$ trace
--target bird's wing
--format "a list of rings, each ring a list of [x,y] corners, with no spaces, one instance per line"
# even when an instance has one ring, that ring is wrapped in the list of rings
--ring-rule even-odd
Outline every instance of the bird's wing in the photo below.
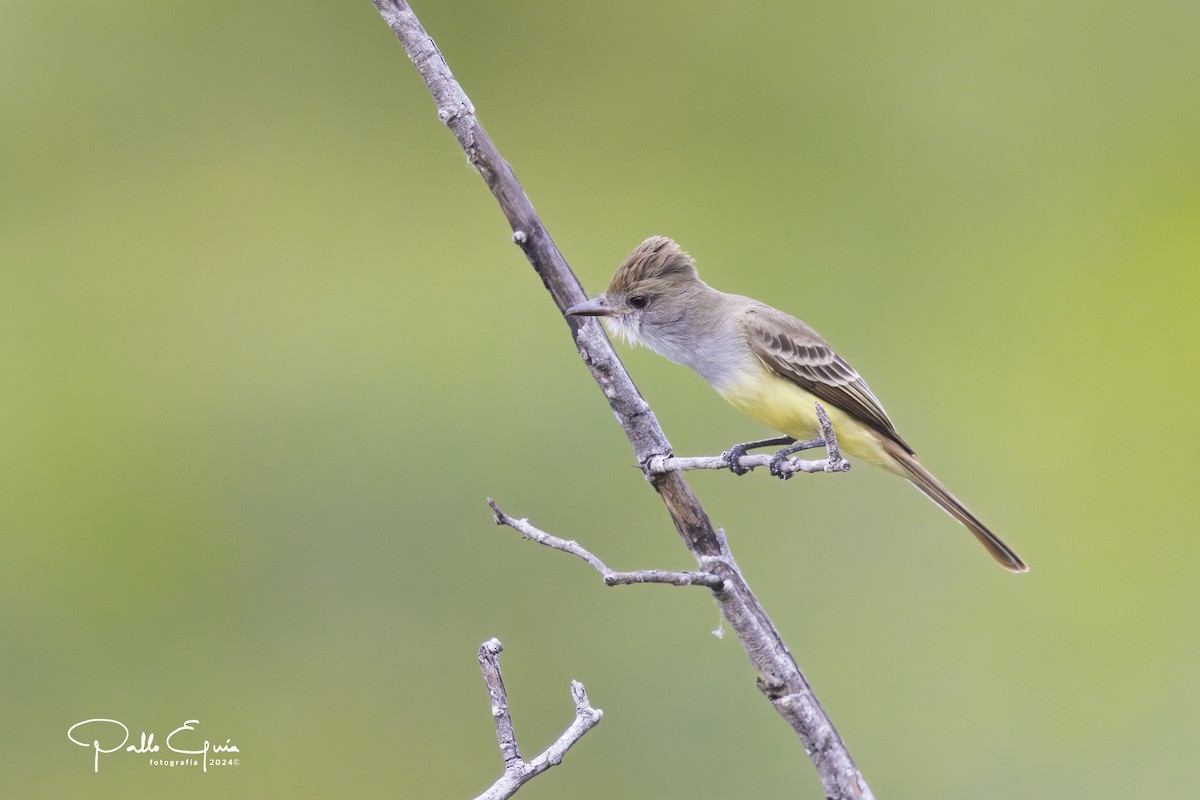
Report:
[[[744,311],[742,323],[750,348],[768,369],[895,441],[911,454],[911,449],[899,436],[881,404],[855,369],[843,359],[810,327],[802,321],[769,306],[758,305]]]

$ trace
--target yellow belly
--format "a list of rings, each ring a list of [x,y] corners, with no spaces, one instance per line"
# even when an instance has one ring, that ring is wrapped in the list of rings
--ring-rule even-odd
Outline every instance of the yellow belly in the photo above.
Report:
[[[883,448],[877,435],[864,425],[827,402],[821,401],[815,396],[796,385],[768,371],[764,368],[743,376],[738,385],[717,389],[724,399],[742,412],[773,429],[799,440],[818,438],[820,434],[814,403],[820,402],[830,418],[841,450],[846,456],[882,467],[893,468],[893,461]]]

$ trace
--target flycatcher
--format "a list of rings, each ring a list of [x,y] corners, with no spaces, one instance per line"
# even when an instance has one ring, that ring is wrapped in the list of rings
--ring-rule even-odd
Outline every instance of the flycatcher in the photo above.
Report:
[[[970,531],[1005,569],[1022,573],[1028,569],[1021,559],[917,461],[913,449],[900,437],[884,409],[859,374],[804,322],[756,300],[715,290],[700,280],[692,258],[669,238],[655,236],[641,243],[616,271],[605,293],[567,310],[568,315],[601,317],[611,332],[632,344],[640,344],[699,373],[730,405],[787,436],[783,439],[747,445],[756,446],[811,439],[820,434],[814,403],[824,402],[842,450],[853,458],[881,467],[908,480]],[[744,473],[737,460],[747,446],[737,446],[728,453],[732,471]],[[795,451],[779,450],[779,458]]]

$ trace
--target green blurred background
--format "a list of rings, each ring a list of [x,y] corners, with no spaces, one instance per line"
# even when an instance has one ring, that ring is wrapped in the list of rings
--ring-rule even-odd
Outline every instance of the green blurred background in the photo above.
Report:
[[[404,53],[368,2],[7,3],[0,10],[0,581],[1,797],[474,797],[502,770],[474,651],[497,635],[520,743],[530,758],[556,737],[572,715],[567,681],[580,678],[607,717],[558,768],[522,789],[521,798],[821,796],[802,748],[761,697],[736,639],[716,639],[717,609],[702,589],[604,588],[587,566],[493,527],[484,498],[591,548],[616,568],[686,568],[690,561],[495,205],[448,133]],[[1200,782],[1200,691],[1196,689],[1200,500],[1196,472],[1200,257],[1200,3],[577,3],[473,1],[416,6],[589,292],[647,234],[670,234],[690,250],[713,286],[759,297],[811,321],[865,374],[922,458],[1030,561],[1029,576],[1003,573],[965,533],[900,481],[869,469],[787,482],[706,472],[690,479],[881,798],[1181,797]],[[646,352],[621,352],[679,454],[711,453],[766,432],[724,405],[697,377]],[[151,768],[142,756],[112,754],[93,775],[89,752],[66,741],[68,725],[108,716],[158,737],[194,718],[201,734],[240,746],[241,765],[212,773]]]

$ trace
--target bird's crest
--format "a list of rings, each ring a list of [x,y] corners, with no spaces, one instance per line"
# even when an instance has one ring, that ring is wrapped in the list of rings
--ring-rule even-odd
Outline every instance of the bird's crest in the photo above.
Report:
[[[636,247],[616,271],[608,288],[608,295],[628,294],[635,286],[640,291],[676,284],[681,280],[698,277],[693,260],[673,239],[661,236],[652,236]]]

